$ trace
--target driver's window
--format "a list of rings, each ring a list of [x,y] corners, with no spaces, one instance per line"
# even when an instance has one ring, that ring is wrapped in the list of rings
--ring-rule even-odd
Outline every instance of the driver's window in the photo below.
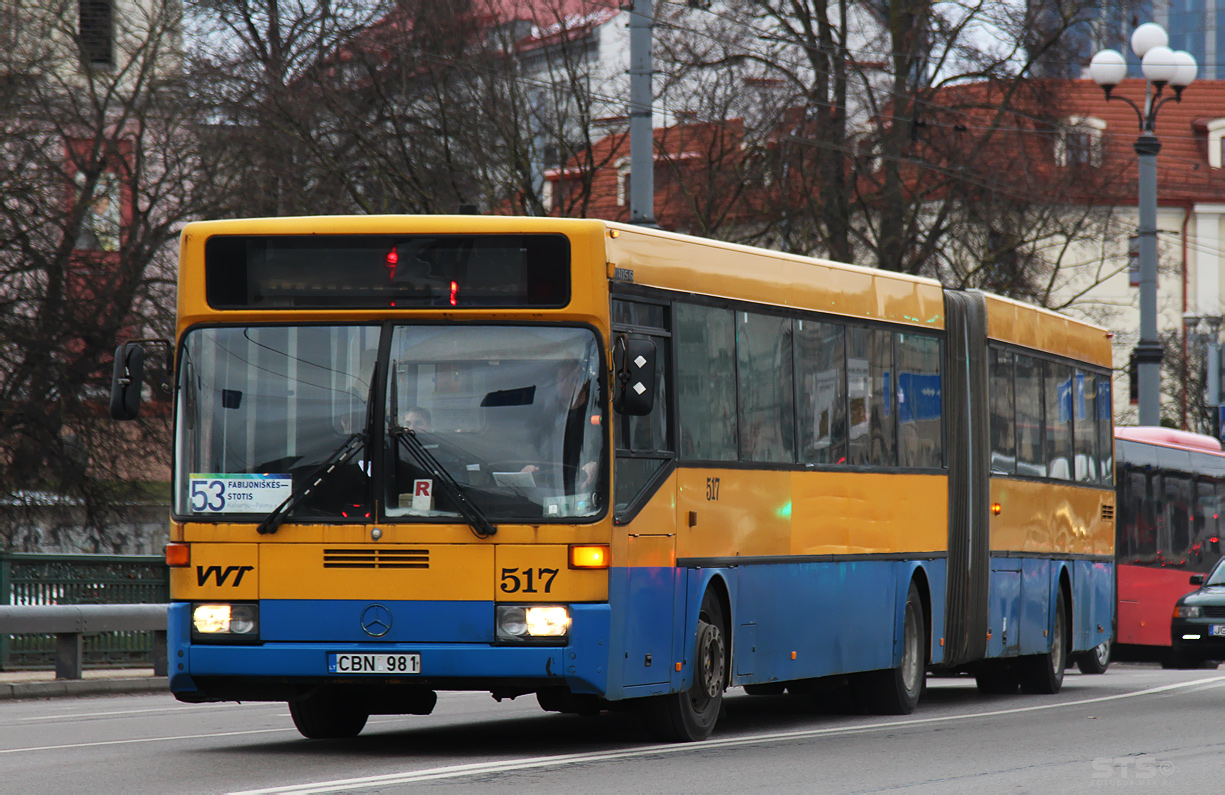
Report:
[[[603,368],[598,338],[589,328],[508,326],[405,326],[394,330],[389,354],[386,408],[385,509],[388,517],[454,518],[470,503],[500,521],[571,520],[595,517],[606,507],[605,396],[600,379]]]
[[[650,337],[655,344],[657,353],[656,362],[655,393],[652,413],[644,416],[617,415],[615,432],[614,505],[619,521],[628,521],[636,511],[649,497],[653,486],[657,485],[658,477],[675,456],[669,434],[668,413],[669,409],[667,367],[670,339],[666,324],[668,306],[615,298],[612,302],[614,335],[621,334]]]

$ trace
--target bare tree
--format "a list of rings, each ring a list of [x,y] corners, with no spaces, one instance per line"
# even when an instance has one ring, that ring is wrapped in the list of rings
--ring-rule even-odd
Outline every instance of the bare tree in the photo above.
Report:
[[[282,4],[276,1],[199,0],[191,7],[201,45],[195,68],[199,89],[216,111],[209,168],[232,187],[233,214],[294,214],[338,212],[454,212],[461,204],[499,212],[584,214],[591,187],[589,176],[564,196],[545,196],[544,170],[591,158],[593,122],[602,80],[590,57],[597,28],[589,18],[567,11],[569,3],[416,0]],[[595,164],[587,162],[582,173],[594,174]]]
[[[0,414],[0,489],[9,505],[64,500],[80,507],[94,548],[109,548],[102,531],[135,481],[166,481],[166,467],[145,463],[167,461],[168,413],[165,403],[155,405],[138,427],[118,429],[104,416],[111,355],[117,340],[171,332],[173,241],[183,220],[207,207],[198,187],[192,132],[194,116],[184,100],[178,73],[179,20],[173,4],[106,4],[103,20],[87,19],[75,3],[61,0],[48,6],[26,7],[6,55],[0,113],[4,144],[0,149]]]
[[[697,119],[720,117],[727,105],[717,90],[692,91],[692,85],[729,85],[742,106],[768,86],[774,115],[758,130],[751,111],[744,111],[746,145],[761,147],[770,189],[759,191],[759,220],[770,228],[753,230],[764,242],[787,249],[940,278],[945,284],[989,288],[1050,306],[1060,306],[1085,293],[1087,273],[1110,276],[1106,259],[1086,260],[1086,252],[1101,234],[1113,235],[1099,256],[1117,251],[1122,230],[1106,208],[1114,204],[1111,164],[1054,163],[1065,115],[1058,81],[1033,79],[1039,63],[1044,71],[1079,48],[1088,32],[1090,0],[1065,2],[1048,9],[987,2],[951,4],[912,0],[881,0],[855,5],[817,0],[730,0],[674,12],[668,17],[670,70]]]

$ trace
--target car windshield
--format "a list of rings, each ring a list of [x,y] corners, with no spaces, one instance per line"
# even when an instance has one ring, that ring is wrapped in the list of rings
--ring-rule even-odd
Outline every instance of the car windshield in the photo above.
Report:
[[[446,493],[434,487],[440,475],[433,467],[441,467],[477,506],[494,518],[527,520],[595,516],[600,510],[601,467],[605,425],[599,384],[600,360],[595,334],[580,328],[417,326],[396,328],[392,336],[386,413],[390,468],[385,481],[387,513],[392,517],[456,516],[457,508]],[[412,433],[425,450],[415,452],[401,437]]]
[[[1225,585],[1225,557],[1216,564],[1216,565],[1205,580],[1205,585],[1209,585],[1218,586]]]
[[[294,505],[290,520],[373,521],[380,503],[385,517],[407,521],[465,521],[455,504],[455,487],[491,521],[532,521],[588,517],[600,514],[606,477],[604,422],[598,337],[588,329],[550,326],[398,326],[390,329],[389,352],[377,371],[382,330],[378,325],[199,328],[187,334],[181,356],[176,427],[176,514],[203,518],[248,520],[270,514],[344,448],[343,466],[335,466]],[[435,489],[440,477],[453,482]]]

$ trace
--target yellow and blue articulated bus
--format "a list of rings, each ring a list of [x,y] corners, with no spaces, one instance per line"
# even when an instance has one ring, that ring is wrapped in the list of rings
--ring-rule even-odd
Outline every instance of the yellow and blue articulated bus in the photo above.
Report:
[[[698,740],[711,734],[728,686],[754,693],[812,693],[843,685],[873,711],[907,714],[918,703],[928,672],[973,675],[985,691],[1057,692],[1067,663],[1110,638],[1113,616],[1113,508],[1109,338],[1101,328],[983,293],[945,290],[935,281],[594,220],[494,217],[368,216],[193,222],[182,232],[173,382],[175,421],[171,539],[170,688],[181,701],[282,700],[307,738],[354,736],[372,714],[428,714],[439,690],[485,690],[500,698],[534,694],[545,710],[584,712],[634,706],[662,739]],[[146,342],[120,346],[111,409],[118,419],[138,413]]]

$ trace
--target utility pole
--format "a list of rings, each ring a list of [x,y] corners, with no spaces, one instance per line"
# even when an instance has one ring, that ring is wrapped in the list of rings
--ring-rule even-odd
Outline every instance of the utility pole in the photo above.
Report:
[[[629,107],[631,162],[630,181],[630,223],[654,226],[654,168],[652,108],[653,100],[652,82],[653,76],[652,48],[653,0],[632,0],[629,8],[630,50],[630,100]]]

